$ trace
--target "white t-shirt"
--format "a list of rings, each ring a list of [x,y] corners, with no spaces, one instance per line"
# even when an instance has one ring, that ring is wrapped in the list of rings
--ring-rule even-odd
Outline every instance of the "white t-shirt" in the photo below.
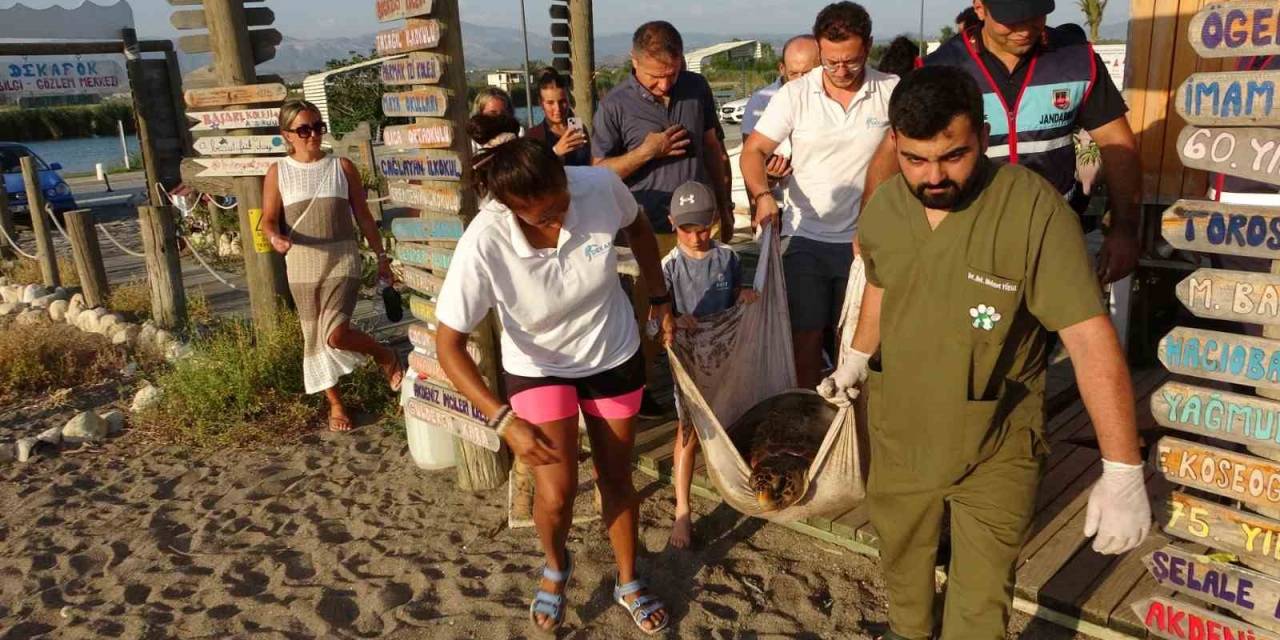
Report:
[[[756,125],[773,97],[784,83],[779,79],[752,94],[745,108],[740,130],[744,141],[755,129]],[[782,140],[774,152],[775,155],[789,158],[791,154],[790,140]]]
[[[602,167],[566,167],[571,202],[555,249],[533,249],[509,208],[493,199],[485,202],[457,245],[437,303],[437,321],[459,332],[472,332],[492,308],[496,310],[502,329],[502,367],[515,376],[582,378],[620,366],[635,354],[641,344],[631,305],[619,282],[614,237],[635,220],[639,207],[627,187],[613,172]]]
[[[795,235],[822,242],[851,243],[855,229],[868,165],[888,129],[888,106],[891,95],[900,78],[867,67],[865,80],[847,110],[827,95],[823,86],[823,69],[820,65],[801,78],[784,84],[771,101],[754,130],[775,142],[790,140],[792,146],[791,165],[794,171],[783,192],[783,236]]]

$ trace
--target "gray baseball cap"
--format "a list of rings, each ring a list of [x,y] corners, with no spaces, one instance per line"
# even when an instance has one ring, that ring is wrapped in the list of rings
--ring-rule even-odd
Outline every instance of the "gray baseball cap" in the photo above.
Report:
[[[709,226],[713,223],[716,217],[716,201],[712,190],[704,184],[696,181],[689,181],[677,188],[673,194],[670,206],[670,213],[674,226],[678,227],[683,225],[694,224]]]

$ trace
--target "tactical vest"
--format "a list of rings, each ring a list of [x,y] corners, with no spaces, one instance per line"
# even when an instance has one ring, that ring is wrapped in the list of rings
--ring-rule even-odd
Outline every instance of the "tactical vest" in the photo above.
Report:
[[[1280,187],[1267,183],[1240,177],[1221,174],[1210,174],[1209,185],[1209,198],[1231,204],[1280,207]],[[1252,56],[1239,59],[1236,65],[1236,71],[1271,71],[1280,70],[1280,56]]]
[[[1024,83],[1014,104],[1007,104],[991,73],[979,55],[978,30],[974,29],[953,37],[927,58],[926,65],[942,64],[963,68],[973,76],[983,93],[984,109],[990,129],[988,157],[997,161],[1024,165],[1045,177],[1063,194],[1069,193],[1075,184],[1076,156],[1073,137],[1078,113],[1094,87],[1098,71],[1092,47],[1080,29],[1066,26],[1044,29],[1042,43],[1029,62]]]

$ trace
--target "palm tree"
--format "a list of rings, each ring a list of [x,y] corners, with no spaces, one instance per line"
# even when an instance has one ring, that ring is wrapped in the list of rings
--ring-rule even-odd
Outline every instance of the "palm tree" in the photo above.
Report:
[[[1104,13],[1109,0],[1077,0],[1077,3],[1084,15],[1089,28],[1090,36],[1091,41],[1097,42],[1100,37],[1100,30]]]

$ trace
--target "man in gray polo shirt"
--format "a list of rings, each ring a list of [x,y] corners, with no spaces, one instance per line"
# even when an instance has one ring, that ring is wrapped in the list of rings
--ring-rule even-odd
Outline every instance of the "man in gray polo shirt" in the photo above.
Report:
[[[677,242],[668,217],[672,193],[685,182],[696,181],[715,187],[721,241],[730,242],[733,232],[733,208],[723,146],[717,134],[718,119],[712,90],[704,77],[684,70],[683,39],[674,26],[664,20],[645,23],[635,31],[631,56],[633,73],[601,100],[594,119],[592,146],[593,164],[609,167],[623,179],[646,214],[658,240],[661,255],[667,255]],[[659,352],[658,342],[646,337],[644,344],[645,361],[652,366]],[[643,328],[648,312],[647,299],[634,298]],[[645,407],[654,404],[649,397]],[[647,407],[644,416],[653,413]]]

